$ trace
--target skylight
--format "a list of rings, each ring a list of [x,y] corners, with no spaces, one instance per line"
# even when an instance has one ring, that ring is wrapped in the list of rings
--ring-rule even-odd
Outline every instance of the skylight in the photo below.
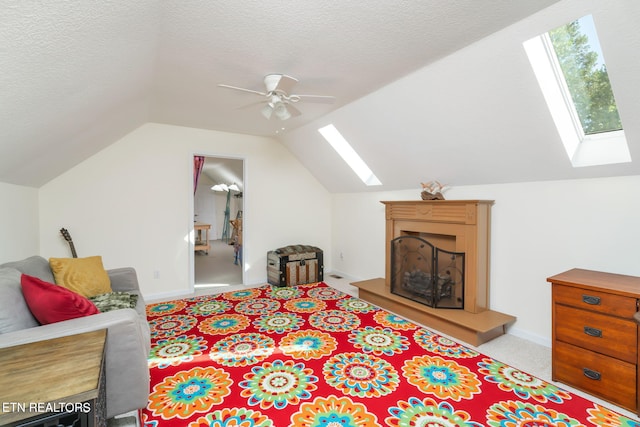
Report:
[[[382,185],[382,184],[358,154],[336,128],[332,124],[319,129],[318,130],[321,134],[334,149],[352,169],[364,183],[368,186]]]
[[[592,16],[588,15],[525,42],[524,46],[572,165],[576,167],[631,162],[631,158],[613,94],[605,63]]]

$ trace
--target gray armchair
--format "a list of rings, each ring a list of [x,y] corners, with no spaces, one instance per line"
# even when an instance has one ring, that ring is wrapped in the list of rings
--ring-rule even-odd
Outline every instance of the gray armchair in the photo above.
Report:
[[[0,348],[23,344],[102,329],[108,329],[105,360],[105,365],[107,404],[107,417],[111,418],[146,406],[148,401],[150,380],[147,359],[150,349],[150,334],[145,311],[145,303],[139,289],[136,273],[133,268],[121,268],[107,271],[110,278],[112,290],[138,293],[138,301],[135,309],[125,308],[40,326],[32,317],[24,301],[21,297],[20,278],[22,273],[37,277],[47,282],[54,283],[54,278],[47,260],[37,255],[21,261],[0,265]]]

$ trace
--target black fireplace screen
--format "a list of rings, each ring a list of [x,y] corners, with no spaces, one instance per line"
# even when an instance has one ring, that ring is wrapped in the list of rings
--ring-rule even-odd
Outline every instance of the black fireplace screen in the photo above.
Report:
[[[453,252],[438,248],[422,238],[417,236],[406,235],[391,240],[391,292],[395,294],[435,308],[441,308],[464,309],[464,258],[465,254],[461,252]]]

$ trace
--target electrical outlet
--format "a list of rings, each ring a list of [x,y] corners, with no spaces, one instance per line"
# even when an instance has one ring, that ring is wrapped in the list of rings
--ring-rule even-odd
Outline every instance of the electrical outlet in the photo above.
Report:
[[[154,270],[153,274],[153,278],[155,279],[159,279],[160,277],[160,271],[158,270]]]

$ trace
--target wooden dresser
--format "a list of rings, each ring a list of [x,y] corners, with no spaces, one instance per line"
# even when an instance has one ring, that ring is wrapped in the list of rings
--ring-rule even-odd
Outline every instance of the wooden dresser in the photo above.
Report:
[[[552,360],[552,379],[566,384],[635,412],[639,412],[638,369],[639,364],[638,341],[638,324],[632,319],[637,310],[640,297],[640,277],[622,275],[579,269],[573,269],[546,279],[552,284],[552,321],[553,325]]]

